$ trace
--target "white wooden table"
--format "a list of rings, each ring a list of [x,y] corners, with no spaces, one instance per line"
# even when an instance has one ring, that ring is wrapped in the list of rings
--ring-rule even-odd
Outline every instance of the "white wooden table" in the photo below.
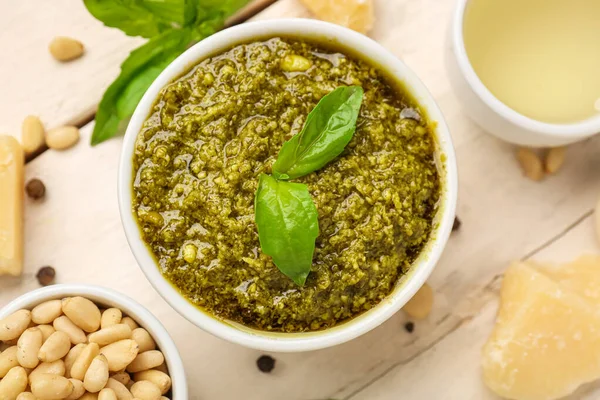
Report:
[[[600,137],[570,147],[567,163],[558,175],[536,184],[522,177],[514,157],[513,148],[485,134],[465,117],[451,91],[444,66],[445,35],[453,6],[452,0],[376,0],[377,23],[370,35],[412,67],[433,93],[448,120],[457,150],[460,178],[458,214],[463,222],[461,230],[452,235],[444,255],[429,281],[437,295],[434,309],[428,320],[417,322],[411,335],[402,328],[407,317],[400,312],[380,327],[358,339],[328,350],[297,354],[276,354],[277,365],[272,374],[261,374],[254,365],[259,352],[225,342],[196,328],[173,311],[148,283],[131,255],[120,223],[116,197],[116,175],[121,139],[117,138],[92,148],[88,144],[93,125],[93,112],[105,88],[118,73],[120,62],[143,40],[124,36],[119,30],[107,28],[87,14],[80,0],[0,0],[0,132],[19,135],[22,118],[29,113],[39,114],[48,128],[67,123],[83,124],[81,143],[66,152],[46,151],[26,165],[27,178],[39,177],[46,183],[47,195],[43,202],[26,201],[26,270],[21,279],[0,278],[0,305],[39,286],[34,275],[42,265],[52,265],[57,269],[59,283],[77,282],[105,285],[129,294],[151,310],[164,323],[179,347],[189,375],[190,400],[320,400],[324,399],[365,400],[394,399],[414,400],[461,399],[496,399],[480,382],[479,352],[492,327],[502,273],[511,260],[531,257],[542,260],[570,260],[585,251],[599,252],[593,234],[591,211],[600,190]],[[85,57],[68,64],[58,64],[48,55],[47,44],[56,34],[79,38],[88,48]],[[298,0],[280,0],[254,18],[309,16]],[[598,399],[600,386],[591,385],[582,389],[573,399]]]

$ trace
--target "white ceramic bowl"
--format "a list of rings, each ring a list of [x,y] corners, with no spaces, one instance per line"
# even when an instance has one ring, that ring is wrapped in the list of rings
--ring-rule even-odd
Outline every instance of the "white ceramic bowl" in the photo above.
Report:
[[[580,122],[567,124],[554,124],[538,121],[525,116],[510,108],[495,97],[485,86],[478,77],[471,65],[466,52],[463,37],[463,21],[466,8],[470,0],[457,0],[457,6],[453,15],[450,30],[446,52],[446,62],[451,84],[465,111],[474,121],[486,131],[505,141],[520,145],[538,147],[551,147],[569,144],[586,138],[600,132],[600,115]]]
[[[454,218],[457,192],[457,176],[455,156],[447,126],[442,115],[433,98],[418,78],[403,63],[377,43],[365,36],[339,26],[319,21],[302,19],[291,19],[254,22],[242,24],[218,33],[193,46],[166,68],[150,87],[137,107],[125,135],[119,170],[118,195],[122,221],[131,248],[141,268],[157,291],[170,303],[173,308],[194,324],[217,336],[248,347],[269,351],[304,351],[328,347],[350,340],[378,326],[401,308],[422,285],[430,274],[441,254],[451,230]],[[259,38],[274,37],[279,35],[323,41],[347,48],[384,67],[388,73],[404,84],[428,114],[431,121],[437,122],[436,133],[439,150],[437,157],[443,183],[439,212],[435,219],[437,226],[431,239],[409,273],[401,279],[394,291],[376,307],[344,324],[321,331],[297,334],[264,332],[247,328],[233,322],[217,319],[188,302],[160,273],[156,262],[148,248],[141,240],[139,228],[132,212],[132,160],[135,140],[160,90],[191,66],[211,55],[235,45]]]
[[[31,309],[44,301],[72,296],[81,296],[89,299],[101,306],[118,308],[135,320],[138,324],[149,332],[157,344],[158,348],[163,352],[172,382],[172,400],[188,400],[188,393],[186,377],[182,361],[178,351],[173,341],[164,327],[147,309],[132,299],[111,289],[97,286],[78,284],[59,284],[38,289],[27,293],[14,300],[0,310],[0,320],[20,309]]]

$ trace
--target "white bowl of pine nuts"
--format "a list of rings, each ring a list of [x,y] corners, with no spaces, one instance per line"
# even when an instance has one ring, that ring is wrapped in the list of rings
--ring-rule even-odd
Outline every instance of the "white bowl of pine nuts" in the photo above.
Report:
[[[162,324],[145,308],[127,296],[103,287],[84,285],[55,285],[32,291],[16,299],[0,310],[0,400],[60,399],[105,400],[166,400],[188,400],[186,379],[182,361],[175,344]]]

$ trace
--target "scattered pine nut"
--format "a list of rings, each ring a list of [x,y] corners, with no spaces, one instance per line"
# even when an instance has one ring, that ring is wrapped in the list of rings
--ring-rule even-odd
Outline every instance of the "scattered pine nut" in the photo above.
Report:
[[[31,154],[35,153],[45,145],[45,132],[44,127],[41,121],[37,116],[29,115],[24,120],[22,124],[21,143],[26,154]]]
[[[566,147],[555,147],[550,149],[549,149],[545,159],[545,171],[550,174],[554,174],[558,172],[559,169],[563,166],[565,159]]]
[[[433,304],[433,291],[431,287],[426,283],[425,283],[413,297],[412,299],[407,302],[403,309],[409,316],[415,319],[422,319],[426,318],[429,314],[432,308]]]
[[[64,126],[56,128],[49,130],[46,134],[46,142],[49,148],[56,150],[64,150],[69,148],[73,146],[78,142],[80,137],[80,133],[78,128],[74,126]]]
[[[543,166],[542,161],[535,152],[528,148],[520,148],[517,153],[517,158],[521,166],[524,175],[530,179],[535,181],[539,181],[543,179],[544,175],[544,170]]]
[[[49,50],[52,56],[57,60],[63,62],[73,60],[82,56],[84,52],[84,48],[83,44],[79,41],[75,39],[67,37],[58,36],[51,41],[49,45]]]

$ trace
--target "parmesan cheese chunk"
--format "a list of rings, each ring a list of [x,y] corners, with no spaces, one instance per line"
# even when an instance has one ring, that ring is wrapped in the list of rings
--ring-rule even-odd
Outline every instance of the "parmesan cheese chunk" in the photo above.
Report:
[[[590,281],[600,282],[600,263],[591,256],[561,268],[521,263],[512,264],[506,272],[501,291],[501,302],[496,325],[483,350],[482,362],[484,381],[491,390],[502,397],[519,400],[548,400],[557,399],[574,392],[580,385],[600,378],[600,309],[596,289],[587,291],[588,295],[582,295]]]

